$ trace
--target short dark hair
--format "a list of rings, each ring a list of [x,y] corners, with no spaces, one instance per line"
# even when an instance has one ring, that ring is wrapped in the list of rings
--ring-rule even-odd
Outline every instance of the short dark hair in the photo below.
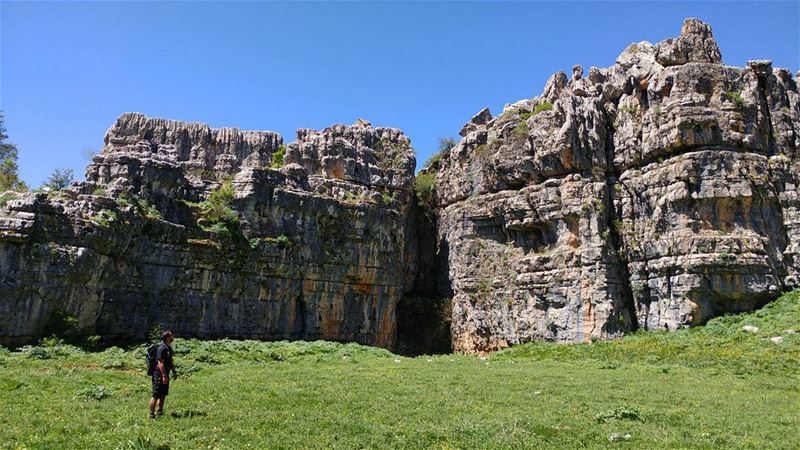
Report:
[[[167,338],[173,336],[173,332],[169,330],[167,330],[162,333],[162,341],[166,341]]]

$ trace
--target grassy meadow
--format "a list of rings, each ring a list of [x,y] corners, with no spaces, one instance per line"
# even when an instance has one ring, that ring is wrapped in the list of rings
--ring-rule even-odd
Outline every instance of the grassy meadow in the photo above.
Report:
[[[402,357],[381,349],[326,342],[205,341],[177,339],[174,345],[180,377],[172,383],[163,418],[148,420],[149,379],[144,375],[144,346],[91,352],[52,340],[16,351],[0,350],[0,448],[138,449],[257,448],[651,448],[800,448],[800,293],[789,293],[758,312],[713,319],[707,326],[673,333],[637,333],[615,341],[576,345],[527,343],[484,358],[453,355]]]

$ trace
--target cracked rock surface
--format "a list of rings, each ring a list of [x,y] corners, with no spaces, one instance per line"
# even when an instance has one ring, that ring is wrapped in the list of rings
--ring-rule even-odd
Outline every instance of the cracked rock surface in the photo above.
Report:
[[[754,309],[783,291],[797,286],[800,263],[797,256],[800,224],[798,189],[800,131],[797,81],[787,69],[773,68],[770,61],[750,61],[746,68],[724,66],[710,26],[696,19],[685,20],[679,37],[652,44],[645,42],[631,44],[609,68],[590,68],[585,78],[581,66],[575,66],[571,79],[561,71],[550,78],[541,96],[507,105],[497,118],[484,109],[462,128],[462,141],[429,170],[437,172],[436,210],[440,248],[447,250],[448,271],[454,293],[452,331],[454,349],[469,353],[487,352],[534,339],[579,342],[613,337],[634,329],[673,329],[702,323],[719,314]]]
[[[415,158],[408,139],[397,129],[377,128],[362,120],[352,126],[336,125],[321,131],[299,130],[297,142],[284,147],[281,136],[273,132],[213,129],[205,125],[151,118],[131,113],[121,116],[106,134],[104,147],[87,169],[86,180],[60,192],[21,195],[0,206],[0,340],[8,345],[29,342],[45,333],[52,315],[60,310],[78,318],[76,333],[113,339],[144,338],[154,326],[167,326],[182,336],[352,341],[392,349],[395,339],[395,308],[415,270],[409,215]],[[197,221],[198,204],[228,180],[235,191],[230,205],[239,219],[234,231],[204,226]]]

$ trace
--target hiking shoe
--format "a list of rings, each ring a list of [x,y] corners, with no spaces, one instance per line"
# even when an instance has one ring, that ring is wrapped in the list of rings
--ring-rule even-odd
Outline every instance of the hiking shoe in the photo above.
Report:
[[[156,419],[156,415],[152,413],[149,414],[149,419],[153,419],[152,420]]]
[[[163,410],[159,410],[157,413],[157,416],[160,417],[164,415],[164,411]]]

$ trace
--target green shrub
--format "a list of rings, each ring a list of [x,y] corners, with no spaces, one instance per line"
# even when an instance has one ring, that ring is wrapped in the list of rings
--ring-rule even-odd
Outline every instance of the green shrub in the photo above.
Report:
[[[152,220],[160,220],[163,218],[161,213],[155,206],[151,205],[147,208],[147,209],[145,213],[145,217]]]
[[[210,224],[224,224],[228,226],[238,226],[239,222],[239,217],[237,212],[231,208],[235,193],[231,179],[226,181],[221,184],[219,188],[211,192],[206,200],[198,204],[200,211],[200,218],[199,222]]]
[[[732,102],[741,110],[744,106],[744,100],[741,94],[741,92],[737,91],[730,91],[725,94],[725,98]]]
[[[612,420],[627,420],[643,422],[642,413],[634,407],[627,406],[625,407],[620,407],[595,414],[595,420],[600,423],[606,423]]]
[[[158,324],[151,326],[148,335],[148,342],[153,343],[158,343],[162,342],[162,334],[165,330],[162,324]]]
[[[264,242],[272,244],[276,244],[283,248],[288,248],[294,245],[292,241],[289,237],[282,233],[280,236],[274,237],[254,238],[250,240],[252,245],[254,239],[260,242]]]
[[[638,107],[634,105],[629,105],[625,104],[627,105],[622,105],[618,108],[618,112],[621,114],[626,114],[631,116],[635,115],[638,111]]]
[[[40,360],[50,359],[51,355],[47,348],[39,347],[34,347],[29,349],[26,353],[27,357],[31,359],[35,359]]]
[[[54,335],[50,335],[52,336],[40,339],[39,344],[40,347],[49,348],[54,348],[65,344],[64,340]]]
[[[75,394],[75,398],[90,400],[95,400],[99,401],[107,398],[112,396],[112,391],[104,386],[102,385],[93,385],[78,390]]]
[[[98,335],[92,335],[87,337],[86,337],[84,341],[84,345],[89,348],[98,348],[102,340],[102,337]]]
[[[229,239],[232,235],[231,231],[226,223],[214,223],[209,226],[202,226],[203,230],[212,234],[221,239]]]
[[[435,174],[431,173],[419,173],[415,179],[414,188],[415,194],[421,205],[431,206],[434,198],[436,178]]]
[[[438,147],[436,152],[429,158],[424,163],[423,167],[429,167],[438,163],[439,163],[444,156],[449,153],[449,151],[457,145],[457,141],[453,138],[449,137],[442,137],[438,139]]]
[[[280,246],[284,248],[290,247],[294,244],[293,243],[290,238],[283,234],[282,234],[277,237],[277,242]]]
[[[553,104],[549,102],[544,102],[535,106],[532,115],[535,115],[541,112],[545,111],[549,111],[553,109]]]
[[[47,187],[53,191],[57,191],[68,187],[74,179],[74,171],[70,168],[57,168],[44,183],[43,187]]]
[[[110,223],[115,222],[118,218],[116,212],[106,209],[102,209],[99,213],[91,217],[91,220],[105,227],[109,227]]]
[[[424,164],[423,167],[429,167],[436,164],[440,162],[443,157],[443,153],[439,152],[437,152],[427,159]]]
[[[92,192],[91,195],[96,196],[107,196],[108,193],[107,193],[106,189],[100,187],[96,187]]]
[[[274,169],[278,169],[283,167],[284,163],[285,149],[287,148],[283,144],[279,146],[279,149],[271,154],[270,168]]]
[[[122,360],[114,358],[106,360],[102,362],[102,367],[105,369],[113,369],[120,370],[126,368],[126,363]]]
[[[513,131],[514,138],[518,141],[525,140],[528,136],[529,132],[529,128],[526,121],[522,120],[517,125]]]
[[[0,207],[3,207],[8,201],[13,199],[16,198],[16,194],[12,193],[7,193],[5,194],[0,194]]]

